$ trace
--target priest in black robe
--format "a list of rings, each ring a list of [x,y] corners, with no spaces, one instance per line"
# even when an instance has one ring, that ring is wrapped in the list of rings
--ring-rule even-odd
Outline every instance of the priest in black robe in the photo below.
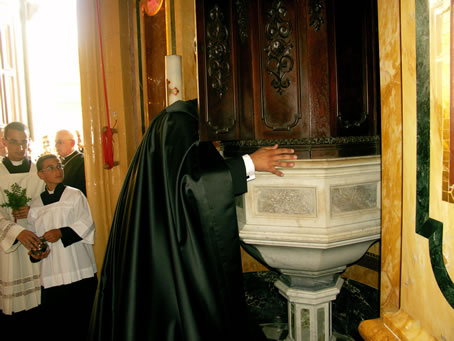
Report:
[[[224,160],[211,142],[199,142],[197,106],[197,101],[179,101],[160,113],[152,122],[134,156],[120,194],[113,220],[92,315],[90,338],[97,341],[108,340],[195,341],[216,340],[265,340],[261,330],[249,320],[244,296],[240,252],[240,245],[234,197],[247,191],[246,172],[242,158]],[[293,162],[285,162],[296,158],[291,149],[279,149],[275,146],[261,149],[251,155],[256,170],[270,171],[278,175],[283,175],[276,167],[293,167]]]

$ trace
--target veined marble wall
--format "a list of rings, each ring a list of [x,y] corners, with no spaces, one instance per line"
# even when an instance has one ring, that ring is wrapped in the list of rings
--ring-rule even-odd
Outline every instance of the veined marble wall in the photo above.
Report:
[[[404,156],[408,147],[411,152],[414,148],[416,137],[416,155],[411,154],[408,162],[404,162],[404,174],[416,174],[416,179],[412,176],[404,179],[404,195],[408,190],[408,196],[404,196],[404,240],[409,241],[403,244],[402,281],[402,308],[416,320],[420,320],[425,329],[438,339],[454,340],[454,282],[454,250],[452,246],[454,241],[454,205],[442,201],[442,150],[442,112],[435,110],[432,93],[435,85],[434,71],[430,72],[431,67],[429,42],[442,39],[441,35],[430,35],[430,17],[429,4],[434,2],[417,0],[414,9],[415,17],[414,30],[407,29],[408,35],[403,38],[417,43],[412,45],[408,44],[409,51],[416,59],[416,78],[411,81],[416,83],[416,105],[404,113],[404,117],[416,117],[416,122],[410,120],[409,124],[404,123],[404,136],[412,136],[408,143],[404,142]],[[419,297],[420,302],[416,303],[415,297]],[[417,185],[411,188],[415,180]],[[425,308],[421,310],[421,302]],[[433,315],[441,318],[434,319]]]
[[[428,62],[425,58],[428,54],[429,34],[422,28],[430,13],[423,8],[430,2],[421,0],[384,1],[379,1],[381,89],[383,101],[390,101],[382,106],[383,173],[389,178],[389,186],[402,183],[402,192],[389,190],[384,179],[383,197],[382,280],[381,320],[362,322],[360,332],[366,340],[394,339],[389,329],[402,340],[454,340],[454,313],[452,291],[452,280],[454,276],[454,205],[442,201],[442,119],[433,108],[434,104],[430,102]],[[391,230],[386,226],[386,220],[393,214],[386,206],[388,202],[402,202],[402,227]],[[387,75],[398,74],[400,61],[402,78],[401,96],[383,96],[389,87],[399,91],[397,83],[388,82]],[[428,242],[433,229],[443,225],[443,243],[440,239]],[[399,37],[387,34],[400,30],[401,48],[396,44],[393,53],[385,54],[390,46],[386,41],[399,42]],[[392,151],[398,149],[402,140],[402,158],[391,157]],[[402,161],[402,174],[391,171]],[[395,134],[386,134],[387,131],[396,131]],[[401,117],[402,125],[396,125]],[[399,272],[402,280],[397,282]],[[387,277],[393,280],[386,283]],[[397,307],[395,298],[399,298]]]
[[[381,312],[395,311],[399,309],[400,303],[400,276],[402,209],[402,109],[402,80],[401,71],[402,59],[406,58],[400,54],[401,45],[400,12],[400,0],[378,0],[379,44],[381,100],[382,138],[382,213],[381,266]]]
[[[81,90],[85,156],[85,167],[87,183],[87,196],[96,226],[95,249],[96,262],[100,270],[102,263],[118,196],[131,160],[141,137],[140,101],[138,81],[137,50],[134,21],[135,15],[135,1],[115,1],[99,0],[99,6],[105,73],[105,77],[111,124],[118,132],[113,137],[114,160],[119,164],[111,169],[105,169],[102,146],[102,130],[107,124],[107,111],[104,95],[104,83],[101,65],[101,58],[96,9],[96,1],[88,0],[78,0],[77,5]]]

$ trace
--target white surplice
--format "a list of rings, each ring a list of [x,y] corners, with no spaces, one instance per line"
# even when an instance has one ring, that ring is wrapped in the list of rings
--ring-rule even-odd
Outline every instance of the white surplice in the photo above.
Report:
[[[15,223],[12,214],[12,209],[7,207],[0,207],[0,309],[5,314],[9,314],[33,308],[40,304],[41,297],[40,276],[39,264],[35,264],[31,262],[28,255],[28,250],[19,242],[15,240],[21,231],[22,232],[27,225],[27,219],[20,219]],[[6,190],[11,191],[11,185],[16,183],[23,188],[26,188],[26,195],[32,198],[39,197],[39,195],[44,189],[44,182],[38,177],[36,166],[32,164],[29,173],[20,173],[10,174],[4,164],[0,162],[0,205],[8,201],[7,197],[4,191]]]
[[[81,191],[72,187],[67,186],[64,190],[59,201],[46,205],[38,198],[32,201],[28,219],[28,228],[39,236],[52,229],[64,227],[69,227],[83,239],[64,248],[64,246],[60,238],[56,243],[48,243],[50,251],[49,256],[41,261],[41,284],[46,288],[68,284],[87,278],[93,277],[96,272],[96,266],[93,249],[95,227],[87,200]]]

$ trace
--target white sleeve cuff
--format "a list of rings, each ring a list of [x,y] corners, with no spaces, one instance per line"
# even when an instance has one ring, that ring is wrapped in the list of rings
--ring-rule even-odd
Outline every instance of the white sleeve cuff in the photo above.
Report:
[[[248,154],[246,154],[242,156],[244,163],[246,171],[246,173],[247,181],[254,180],[256,176],[255,175],[255,167],[253,162],[251,158]]]

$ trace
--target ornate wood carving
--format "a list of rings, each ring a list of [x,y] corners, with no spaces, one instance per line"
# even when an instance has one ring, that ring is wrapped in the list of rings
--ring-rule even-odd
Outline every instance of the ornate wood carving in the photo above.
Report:
[[[272,87],[281,95],[284,91],[284,90],[290,86],[290,80],[285,76],[293,70],[294,61],[290,53],[294,46],[290,39],[292,28],[291,22],[287,19],[287,10],[282,3],[282,1],[274,0],[267,14],[270,19],[265,29],[265,35],[269,42],[264,49],[267,55],[266,71],[274,77],[271,82]]]
[[[368,117],[368,112],[362,112],[361,115],[360,119],[355,121],[346,120],[342,115],[340,112],[339,112],[337,116],[338,121],[340,125],[340,126],[347,129],[353,127],[358,127],[366,121]]]
[[[271,146],[275,144],[279,144],[280,146],[291,145],[332,145],[347,144],[370,143],[376,143],[380,142],[380,136],[349,136],[345,137],[320,137],[312,138],[290,139],[278,139],[256,140],[225,141],[223,141],[223,146],[248,147],[254,147]]]
[[[229,118],[226,127],[221,127],[215,124],[210,120],[207,121],[207,122],[210,127],[210,128],[214,130],[216,135],[221,135],[225,134],[229,132],[235,127],[236,123],[236,119],[233,119]]]
[[[200,104],[200,136],[204,141],[213,140],[227,141],[257,139],[272,139],[295,138],[301,139],[286,142],[292,146],[302,146],[299,150],[301,157],[317,158],[352,155],[373,155],[381,147],[374,142],[336,140],[302,139],[325,136],[338,137],[348,135],[360,136],[380,134],[379,104],[376,25],[376,0],[358,0],[351,2],[315,0],[196,0],[197,21]],[[362,20],[348,20],[351,16]]]
[[[310,26],[312,26],[317,33],[320,29],[322,24],[324,24],[324,20],[322,14],[323,4],[323,0],[310,0],[309,6],[310,8]]]
[[[248,27],[247,16],[247,5],[246,0],[236,0],[235,4],[236,4],[237,17],[237,21],[239,29],[239,35],[241,43],[243,43],[247,40],[248,36],[247,27]]]
[[[230,57],[229,40],[229,32],[227,27],[224,23],[224,15],[217,4],[209,11],[208,22],[206,30],[207,38],[207,47],[208,61],[207,70],[209,79],[211,83],[211,87],[221,99],[227,90],[226,78],[230,76],[230,65],[229,61]]]

